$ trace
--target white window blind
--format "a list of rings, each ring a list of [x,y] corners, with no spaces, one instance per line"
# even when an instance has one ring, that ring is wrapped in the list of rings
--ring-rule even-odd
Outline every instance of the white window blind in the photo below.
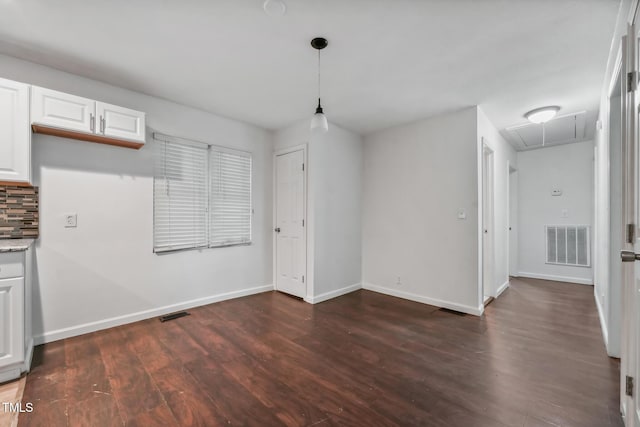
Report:
[[[251,193],[251,182],[252,160],[250,153],[154,133],[154,252],[164,252],[185,249],[249,244],[251,240],[251,222],[252,216]]]
[[[252,161],[250,153],[211,146],[209,152],[210,182],[210,191],[209,242],[210,246],[221,246],[251,243],[251,173]]]
[[[195,144],[163,137],[156,134],[154,150],[154,252],[161,252],[182,249],[204,247],[208,246],[207,235],[207,217],[208,191],[207,186],[208,164],[208,146],[203,144]]]

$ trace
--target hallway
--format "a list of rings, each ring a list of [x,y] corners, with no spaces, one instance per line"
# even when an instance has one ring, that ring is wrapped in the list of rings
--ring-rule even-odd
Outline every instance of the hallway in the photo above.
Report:
[[[602,341],[592,287],[530,279],[512,279],[511,287],[487,308],[484,317],[456,314],[433,307],[362,290],[313,306],[274,291],[192,309],[191,316],[164,323],[153,319],[39,346],[32,373],[28,377],[23,402],[34,402],[35,412],[20,415],[20,426],[49,425],[227,425],[478,426],[559,426],[602,427],[623,425],[618,412],[619,361],[607,357]]]

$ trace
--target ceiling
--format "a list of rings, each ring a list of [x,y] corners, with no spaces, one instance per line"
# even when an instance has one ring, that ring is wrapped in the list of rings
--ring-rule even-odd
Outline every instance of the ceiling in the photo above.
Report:
[[[279,129],[312,115],[315,110],[317,53],[308,45],[313,36],[325,36],[330,42],[322,57],[322,98],[328,120],[361,134],[478,104],[500,130],[524,122],[523,114],[530,109],[550,104],[562,106],[560,114],[597,110],[619,3],[614,0],[286,0],[287,15],[274,18],[263,13],[262,0],[64,0],[0,0],[0,52],[268,128]]]
[[[565,144],[585,141],[592,138],[594,130],[596,118],[595,114],[584,111],[579,112],[557,116],[544,124],[529,123],[508,127],[502,130],[503,136],[517,149],[521,151],[540,148],[555,145]]]

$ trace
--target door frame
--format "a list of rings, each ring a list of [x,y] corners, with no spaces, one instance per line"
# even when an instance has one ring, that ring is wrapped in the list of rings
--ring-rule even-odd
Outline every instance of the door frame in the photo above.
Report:
[[[596,243],[598,247],[605,246],[605,262],[592,263],[594,267],[598,264],[605,267],[604,272],[594,271],[594,282],[603,276],[608,284],[607,291],[606,308],[602,306],[606,320],[606,346],[609,356],[619,358],[621,350],[621,317],[618,322],[613,322],[615,313],[621,315],[622,307],[623,268],[625,267],[619,260],[619,251],[624,244],[624,225],[627,218],[623,206],[624,193],[621,198],[616,198],[612,190],[613,180],[612,140],[611,135],[612,126],[611,115],[612,99],[619,98],[620,102],[619,121],[620,133],[618,142],[622,151],[626,150],[626,132],[624,128],[626,124],[624,105],[626,98],[623,94],[623,90],[626,91],[624,79],[626,73],[623,61],[623,51],[626,47],[626,35],[622,40],[617,53],[611,78],[608,87],[607,96],[602,117],[606,122],[606,126],[601,126],[603,131],[603,139],[607,141],[606,153],[606,184],[605,188],[606,194],[596,194],[594,198],[598,203],[602,203],[601,197],[605,196],[604,203],[607,207],[604,217],[605,228],[598,230]],[[613,299],[615,283],[612,279],[614,269],[618,269],[620,291],[618,303]],[[618,202],[620,210],[616,221],[620,221],[620,228],[613,230],[612,225],[615,211],[614,207]],[[595,225],[602,222],[596,209]],[[625,154],[622,152],[619,166],[622,170]],[[619,79],[620,85],[620,92],[616,93],[616,88]],[[618,248],[614,247],[614,243],[621,243]],[[624,175],[620,184],[624,185]],[[596,175],[596,186],[598,178]]]
[[[507,250],[507,265],[508,277],[517,277],[518,273],[518,232],[517,227],[518,221],[515,221],[516,227],[514,227],[513,221],[513,217],[518,215],[518,209],[517,205],[518,197],[518,189],[517,185],[512,186],[512,178],[514,176],[517,184],[518,171],[516,167],[511,164],[511,160],[507,160],[507,178],[506,183],[507,189],[506,193],[507,199],[507,219],[508,227]],[[515,245],[512,244],[512,236],[515,235]],[[514,271],[512,271],[512,261],[514,264]],[[514,197],[512,197],[512,189],[514,193]],[[515,207],[511,204],[516,203]],[[515,256],[512,254],[515,250]]]
[[[272,241],[272,275],[273,289],[278,291],[277,284],[277,240],[275,234],[275,229],[277,226],[277,157],[297,151],[303,151],[303,161],[305,166],[303,173],[304,184],[303,189],[304,193],[303,198],[304,202],[303,207],[305,247],[304,280],[305,278],[305,295],[304,300],[308,302],[310,295],[313,295],[313,274],[309,274],[313,267],[309,265],[313,255],[309,249],[313,247],[312,236],[309,230],[312,228],[309,220],[308,209],[309,192],[308,175],[308,145],[307,143],[275,150],[272,157],[272,223],[271,231]]]
[[[481,146],[481,202],[480,219],[481,227],[479,231],[480,237],[481,257],[481,274],[480,278],[481,286],[480,304],[484,306],[484,300],[485,296],[494,296],[496,290],[490,287],[489,292],[487,292],[485,278],[489,273],[488,281],[492,282],[490,286],[495,287],[495,152],[491,147],[486,139],[483,136]],[[487,171],[486,166],[487,157],[489,156],[491,164],[489,180],[491,197],[488,202],[485,193],[487,183],[485,177]],[[488,239],[490,254],[485,253],[485,239]],[[486,220],[485,215],[489,216],[488,225]],[[484,233],[485,228],[488,228],[488,233]],[[489,254],[490,261],[486,260]],[[487,261],[489,271],[486,271],[487,265]],[[489,210],[488,214],[486,211],[487,207]]]

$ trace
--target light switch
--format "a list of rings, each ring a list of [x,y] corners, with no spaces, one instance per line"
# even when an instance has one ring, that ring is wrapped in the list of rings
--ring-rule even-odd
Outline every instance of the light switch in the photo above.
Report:
[[[466,218],[466,212],[463,210],[459,210],[457,214],[457,218],[461,220],[465,220]]]
[[[566,209],[562,209],[561,212],[561,217],[564,218],[568,218],[568,210]]]
[[[70,214],[65,214],[64,219],[64,224],[65,228],[73,228],[77,227],[77,215],[76,213],[72,213]]]

